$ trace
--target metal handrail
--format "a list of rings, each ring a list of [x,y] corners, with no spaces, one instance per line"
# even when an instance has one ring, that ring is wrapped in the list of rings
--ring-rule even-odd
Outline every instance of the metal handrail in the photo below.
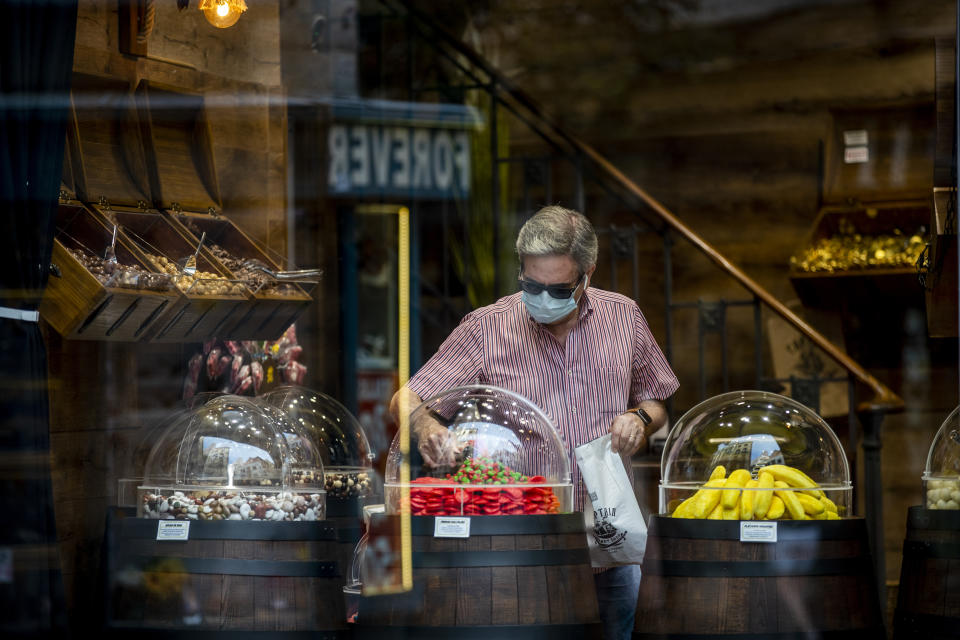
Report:
[[[858,404],[857,410],[884,413],[903,411],[904,401],[888,387],[868,372],[862,366],[796,314],[766,289],[729,260],[666,207],[628,177],[591,146],[567,132],[542,111],[532,98],[505,78],[471,47],[452,35],[429,15],[418,9],[408,0],[398,0],[409,14],[490,78],[489,89],[495,91],[500,101],[527,110],[538,124],[537,130],[542,132],[545,127],[559,140],[569,146],[573,154],[587,159],[604,175],[652,210],[661,221],[684,237],[711,261],[736,280],[777,314],[827,354],[854,377],[869,388],[873,394],[872,398]]]

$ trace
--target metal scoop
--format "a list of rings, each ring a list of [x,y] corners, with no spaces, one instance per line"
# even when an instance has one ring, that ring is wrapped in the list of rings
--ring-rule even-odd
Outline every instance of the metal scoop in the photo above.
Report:
[[[203,232],[194,254],[178,261],[178,266],[185,275],[192,276],[197,272],[197,258],[205,238],[205,232]]]
[[[105,251],[104,255],[104,259],[106,263],[117,265],[117,260],[115,252],[115,246],[118,228],[116,224],[113,224],[112,239]]]
[[[241,265],[248,269],[257,270],[266,274],[279,281],[318,282],[323,273],[322,269],[309,269],[286,271],[275,271],[259,260],[251,258],[244,261]]]

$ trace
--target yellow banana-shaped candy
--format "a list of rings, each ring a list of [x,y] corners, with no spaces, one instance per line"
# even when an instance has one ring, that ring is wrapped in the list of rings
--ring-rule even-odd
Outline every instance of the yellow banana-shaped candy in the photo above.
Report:
[[[696,500],[693,509],[694,518],[702,519],[706,518],[720,502],[721,494],[720,488],[723,487],[726,481],[725,479],[713,479],[704,484],[704,488],[700,489],[695,496]]]
[[[825,510],[830,511],[834,513],[838,513],[837,507],[834,502],[824,495],[824,496],[820,497],[820,501],[824,506]]]
[[[803,493],[798,492],[794,492],[797,498],[800,502],[803,508],[804,512],[812,516],[815,516],[825,511],[825,506],[821,501]]]
[[[685,518],[690,519],[694,517],[693,512],[693,506],[696,496],[694,495],[685,500],[675,509],[671,515],[676,518]]]
[[[759,520],[766,516],[771,504],[775,479],[771,473],[761,470],[758,479],[758,488],[762,490],[756,492],[756,496],[754,500],[754,517]]]
[[[804,515],[804,509],[797,496],[787,483],[779,480],[775,481],[776,495],[780,497],[784,504],[787,511],[792,519],[797,520],[802,520]]]
[[[751,478],[750,472],[745,469],[735,469],[727,479],[722,493],[721,502],[724,508],[728,510],[732,510],[738,502],[740,496],[741,490]]]
[[[824,495],[818,487],[817,483],[804,473],[796,468],[785,465],[769,465],[762,468],[762,470],[771,473],[776,480],[782,481],[792,487],[806,490],[805,492],[814,497],[818,498]]]
[[[722,508],[722,515],[722,519],[727,520],[739,520],[741,512],[741,502],[738,500],[733,509]]]
[[[769,508],[767,511],[764,519],[771,520],[779,519],[784,514],[785,506],[782,500],[776,496],[772,496]]]
[[[718,501],[715,507],[707,517],[707,519],[716,520],[723,519],[722,513],[723,511],[722,506]]]
[[[726,471],[724,466],[718,464],[713,470],[708,480],[708,481],[722,479],[726,477]]]
[[[758,486],[758,481],[750,478],[741,494],[740,505],[740,520],[752,520],[754,517],[754,506],[758,491],[751,490]]]

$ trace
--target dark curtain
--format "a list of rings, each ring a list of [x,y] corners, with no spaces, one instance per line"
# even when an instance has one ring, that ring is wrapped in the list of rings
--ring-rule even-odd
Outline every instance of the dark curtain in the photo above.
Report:
[[[36,311],[47,280],[64,149],[66,118],[75,37],[77,0],[0,0],[0,251],[0,316],[14,309]],[[51,488],[46,352],[37,322],[0,317],[0,513],[5,514],[0,529],[0,637],[65,637],[67,625]]]

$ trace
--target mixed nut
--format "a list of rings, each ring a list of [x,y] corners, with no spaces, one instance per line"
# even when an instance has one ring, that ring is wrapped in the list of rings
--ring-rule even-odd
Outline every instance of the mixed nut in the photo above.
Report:
[[[277,295],[296,295],[300,293],[296,286],[289,284],[278,282],[263,272],[252,268],[244,264],[244,259],[239,258],[221,246],[212,242],[207,242],[205,246],[236,278],[246,283],[251,290],[258,293],[267,293]],[[194,221],[181,217],[181,220],[189,230],[198,236],[203,232]]]
[[[164,256],[152,254],[146,254],[156,267],[163,272],[171,275],[176,286],[183,291],[199,295],[242,295],[245,289],[244,285],[230,280],[216,273],[198,270],[193,276],[182,273],[177,264]]]
[[[335,472],[325,474],[325,488],[328,498],[345,499],[372,495],[374,486],[367,472]]]
[[[78,261],[104,286],[146,290],[164,291],[170,289],[170,278],[167,274],[157,273],[152,273],[136,265],[124,265],[106,260],[98,256],[75,249],[66,249]]]
[[[260,293],[267,293],[277,295],[295,295],[299,293],[296,287],[290,284],[278,282],[266,274],[256,269],[252,269],[244,264],[244,260],[238,258],[220,246],[213,243],[208,243],[208,248],[214,255],[236,278],[245,282],[251,290]]]
[[[313,521],[325,519],[325,501],[322,493],[303,494],[288,492],[269,494],[240,493],[232,491],[175,491],[171,492],[145,492],[140,496],[142,518],[170,520],[223,520],[288,521]]]

